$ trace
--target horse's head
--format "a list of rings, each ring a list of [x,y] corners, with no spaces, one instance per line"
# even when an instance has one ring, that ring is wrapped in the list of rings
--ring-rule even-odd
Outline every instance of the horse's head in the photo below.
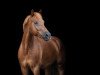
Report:
[[[27,25],[29,28],[29,30],[33,35],[42,37],[45,41],[47,41],[51,38],[51,34],[47,29],[44,24],[44,21],[40,13],[38,12],[34,12],[32,9],[31,14],[31,15],[27,17],[25,21],[24,20],[23,29],[25,26],[25,24],[29,24]]]

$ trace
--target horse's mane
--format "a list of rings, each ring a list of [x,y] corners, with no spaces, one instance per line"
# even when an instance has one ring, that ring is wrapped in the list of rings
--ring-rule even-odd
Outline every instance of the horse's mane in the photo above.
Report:
[[[26,54],[27,52],[27,48],[28,42],[27,44],[29,37],[28,39],[29,34],[28,23],[30,16],[29,14],[25,19],[23,23],[23,34],[22,41],[22,45],[25,51]]]
[[[30,15],[28,15],[25,19],[23,23],[23,33],[25,29],[27,24],[30,17]]]
[[[36,12],[34,12],[34,15],[28,15],[25,19],[23,23],[23,34],[22,43],[25,50],[28,51],[25,49],[27,49],[29,44],[28,44],[30,39],[33,40],[31,38],[33,37],[30,37],[29,28],[29,24],[28,24],[31,17],[36,16],[34,17],[41,18],[42,17],[40,13]],[[31,40],[31,42],[32,42],[32,41]]]

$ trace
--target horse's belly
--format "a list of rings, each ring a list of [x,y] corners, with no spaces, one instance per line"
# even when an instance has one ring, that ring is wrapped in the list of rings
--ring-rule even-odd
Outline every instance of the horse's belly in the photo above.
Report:
[[[57,60],[54,58],[50,59],[52,58],[48,58],[48,59],[42,61],[41,65],[43,68],[48,66],[52,64]]]

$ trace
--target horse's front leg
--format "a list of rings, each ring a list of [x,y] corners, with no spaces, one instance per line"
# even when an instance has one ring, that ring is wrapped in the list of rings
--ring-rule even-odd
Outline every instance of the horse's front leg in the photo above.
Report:
[[[28,75],[28,71],[27,66],[22,66],[21,64],[21,69],[22,75]]]
[[[62,57],[60,57],[62,56],[58,57],[57,62],[57,66],[58,68],[57,67],[59,75],[64,75],[64,61]]]
[[[48,68],[45,68],[45,75],[51,75],[50,71],[50,67],[46,67]]]
[[[61,64],[58,64],[58,71],[59,75],[64,75],[64,69],[63,69]]]
[[[31,69],[34,75],[40,75],[40,67],[38,66],[34,67],[31,67]]]

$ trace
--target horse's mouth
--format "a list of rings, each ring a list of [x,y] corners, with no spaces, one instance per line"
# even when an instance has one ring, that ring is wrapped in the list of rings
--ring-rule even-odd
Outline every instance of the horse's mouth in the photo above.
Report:
[[[42,38],[46,41],[49,41],[51,39],[51,35],[50,37],[44,37]]]
[[[45,41],[49,41],[51,38],[51,36],[45,37],[44,38],[41,34],[37,34],[39,35],[37,36]]]

